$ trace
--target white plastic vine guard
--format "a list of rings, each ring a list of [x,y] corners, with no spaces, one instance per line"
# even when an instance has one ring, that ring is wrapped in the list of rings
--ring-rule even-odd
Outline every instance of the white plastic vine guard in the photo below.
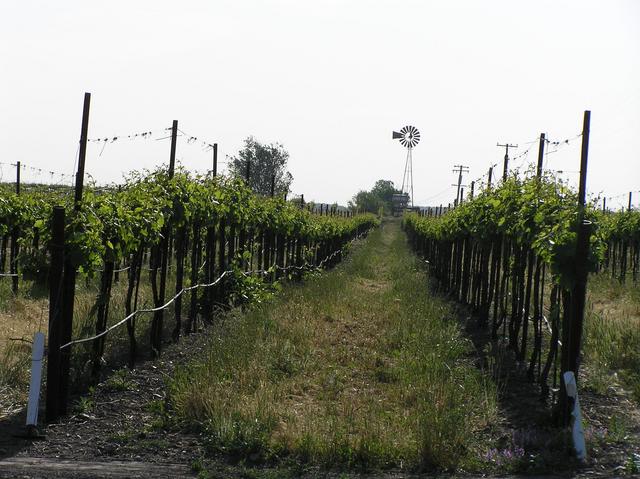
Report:
[[[577,458],[581,461],[586,461],[586,448],[581,414],[577,389],[577,385],[574,373],[572,371],[568,371],[563,374],[567,396],[574,399],[574,406],[571,414],[573,418],[572,423],[572,436]]]
[[[40,391],[42,375],[42,365],[44,357],[44,349],[45,337],[42,332],[36,332],[34,338],[32,352],[32,361],[31,374],[27,412],[26,425],[28,430],[37,426]]]

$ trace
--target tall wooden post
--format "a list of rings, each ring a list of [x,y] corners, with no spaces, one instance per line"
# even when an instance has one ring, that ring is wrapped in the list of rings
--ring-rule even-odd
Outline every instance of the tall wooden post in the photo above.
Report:
[[[629,192],[628,203],[628,211],[631,211],[632,207],[632,192]]]
[[[176,295],[182,290],[183,286],[184,264],[186,231],[183,225],[176,233],[174,238],[175,242],[176,262],[176,278],[174,292]],[[172,131],[169,174],[170,179],[174,177],[175,171],[175,160],[177,143],[178,121],[174,120],[172,126]],[[172,336],[174,341],[177,341],[181,333],[182,294],[175,299],[174,312],[175,325]],[[168,269],[168,262],[171,260],[169,251],[165,251],[162,256],[167,258],[166,266]],[[166,267],[163,272],[165,277],[164,280],[164,288],[161,287],[163,299],[164,302],[164,293],[166,286]],[[160,328],[159,335],[159,347],[161,344],[162,328]],[[169,226],[167,238],[171,238],[171,226]]]
[[[10,262],[10,274],[12,274],[12,291],[14,295],[18,294],[19,283],[18,268],[19,245],[18,240],[21,232],[14,225],[11,237]],[[20,184],[21,162],[17,160],[16,165],[16,188],[15,186],[16,195],[20,196]]]
[[[162,236],[160,252],[161,257],[160,260],[160,285],[158,293],[158,301],[154,307],[158,307],[164,304],[166,291],[166,283],[169,255],[169,243],[171,231],[170,221],[166,220],[162,230]],[[161,309],[154,312],[151,328],[151,343],[154,355],[159,356],[162,345],[162,338],[164,311]],[[177,142],[178,121],[173,119],[171,134],[171,140],[169,166],[168,173],[169,179],[174,178],[175,168],[175,162]]]
[[[218,144],[214,142],[213,147],[213,176],[216,177],[217,175],[217,166],[218,158],[217,160],[218,152]]]
[[[20,179],[21,171],[21,162],[17,160],[16,167],[16,193],[19,197],[20,193],[20,187],[21,177]]]
[[[85,164],[87,143],[88,125],[91,94],[86,92],[84,97],[83,112],[79,155],[78,170],[76,174],[76,182],[74,202],[74,206],[77,212],[80,208],[80,203],[82,199]]]
[[[171,134],[171,140],[169,170],[169,177],[171,180],[174,176],[175,168],[176,149],[177,143],[178,121],[173,119]]]
[[[50,249],[51,260],[49,274],[49,314],[48,337],[47,382],[45,405],[46,403],[46,422],[52,422],[58,419],[60,412],[60,404],[65,399],[61,397],[61,350],[62,293],[64,257],[64,241],[65,211],[63,206],[55,206],[53,210]]]
[[[64,263],[62,310],[60,333],[60,344],[66,344],[71,341],[71,337],[73,325],[73,316],[75,297],[76,271],[77,265],[71,259],[71,254],[65,254]],[[85,92],[84,98],[78,164],[76,175],[74,202],[74,208],[75,212],[80,212],[83,192],[83,185],[85,166],[91,94]],[[61,380],[59,397],[60,401],[58,412],[63,416],[67,411],[67,401],[69,390],[69,382],[71,347],[62,350],[60,356],[60,366]]]
[[[580,362],[580,355],[585,305],[587,280],[588,274],[587,263],[591,230],[591,223],[584,220],[586,201],[586,190],[587,166],[590,126],[590,111],[584,111],[579,188],[578,195],[578,230],[576,244],[576,255],[574,264],[575,272],[575,282],[570,294],[570,308],[563,321],[561,364],[561,377],[568,371],[572,371],[577,379]],[[564,381],[562,380],[561,400],[560,404],[563,423],[567,424],[569,419]]]
[[[541,133],[540,135],[539,146],[538,158],[537,167],[537,177],[541,179],[543,168],[544,149],[545,143],[545,133]]]
[[[490,167],[488,172],[487,189],[489,190],[491,189],[492,179],[493,165],[492,167]]]

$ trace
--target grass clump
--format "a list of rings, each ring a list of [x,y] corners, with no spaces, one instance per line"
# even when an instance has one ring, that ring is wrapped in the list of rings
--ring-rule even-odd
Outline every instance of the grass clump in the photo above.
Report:
[[[207,357],[177,371],[170,385],[170,404],[182,420],[206,432],[211,450],[248,463],[294,461],[322,466],[360,469],[395,468],[455,470],[472,463],[480,452],[474,434],[492,421],[496,413],[496,390],[470,362],[471,343],[463,337],[448,303],[430,295],[426,277],[415,256],[411,254],[397,222],[388,222],[353,253],[347,261],[331,272],[311,278],[306,284],[289,287],[272,303],[261,305],[245,314],[235,312],[215,331]]]
[[[114,372],[105,382],[103,388],[104,392],[114,392],[131,390],[135,387],[135,383],[130,379],[130,371],[127,369],[121,369]]]

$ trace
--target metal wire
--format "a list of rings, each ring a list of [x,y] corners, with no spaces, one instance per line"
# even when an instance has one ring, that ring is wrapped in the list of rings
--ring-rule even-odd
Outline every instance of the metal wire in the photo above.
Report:
[[[91,337],[74,340],[60,346],[60,351],[72,345],[92,341],[101,337],[124,324],[137,315],[143,313],[149,313],[164,310],[177,300],[182,294],[195,289],[212,287],[219,283],[225,276],[234,272],[233,270],[226,270],[211,283],[193,285],[188,287],[184,288],[173,296],[170,300],[163,305],[153,308],[140,309],[133,312],[118,322],[101,332]],[[329,255],[316,266],[306,262],[301,266],[290,265],[286,267],[281,267],[275,264],[270,268],[276,268],[285,271],[289,269],[303,269],[309,266],[315,268],[319,268],[328,261],[343,250],[344,248],[368,233],[371,230],[367,230],[354,238],[340,248]],[[243,275],[248,276],[252,274],[261,274],[268,273],[269,270],[244,271]]]

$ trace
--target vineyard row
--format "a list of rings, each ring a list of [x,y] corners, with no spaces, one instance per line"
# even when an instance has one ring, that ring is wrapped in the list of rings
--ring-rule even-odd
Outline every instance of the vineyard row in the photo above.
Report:
[[[47,414],[50,420],[65,413],[72,348],[59,348],[72,341],[75,275],[79,275],[88,281],[94,278],[99,285],[94,307],[96,339],[89,342],[90,350],[82,349],[76,353],[90,357],[91,377],[98,378],[105,351],[105,332],[110,321],[109,311],[114,283],[126,271],[125,313],[130,319],[125,321],[129,342],[129,363],[132,367],[138,354],[136,335],[136,314],[142,277],[147,276],[154,308],[148,341],[156,356],[162,348],[167,293],[174,297],[172,335],[175,340],[184,332],[195,331],[198,321],[213,323],[215,311],[249,301],[254,290],[285,278],[298,279],[309,269],[331,266],[340,261],[345,245],[379,223],[371,214],[354,215],[350,212],[325,211],[326,215],[312,214],[303,202],[257,196],[240,180],[217,176],[194,176],[182,169],[171,175],[161,168],[145,174],[134,173],[123,186],[97,193],[86,189],[80,202],[75,204],[69,195],[52,193],[8,194],[0,198],[0,235],[11,240],[12,271],[20,264],[20,277],[50,286],[50,311],[48,377]],[[168,293],[168,266],[175,291]],[[186,289],[199,284],[211,285],[205,288],[192,288],[185,294]],[[52,377],[60,377],[59,385]]]
[[[489,188],[442,216],[406,215],[403,223],[414,249],[427,263],[441,287],[462,303],[470,305],[476,314],[480,325],[487,327],[493,341],[502,337],[519,362],[526,365],[528,379],[538,383],[544,398],[562,386],[560,372],[571,371],[578,375],[581,335],[575,333],[583,315],[584,297],[577,288],[586,286],[586,273],[608,268],[613,275],[624,281],[628,271],[637,281],[640,249],[640,212],[606,213],[596,209],[595,204],[581,206],[577,194],[550,176],[521,177],[514,174],[494,188]],[[587,235],[578,234],[581,227],[586,230]],[[562,400],[562,394],[554,396]]]

